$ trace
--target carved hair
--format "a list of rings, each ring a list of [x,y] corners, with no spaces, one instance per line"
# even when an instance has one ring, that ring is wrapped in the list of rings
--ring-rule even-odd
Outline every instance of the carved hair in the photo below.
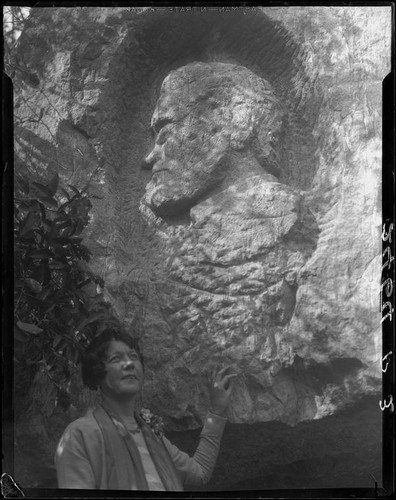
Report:
[[[262,166],[276,174],[279,173],[278,161],[279,139],[283,118],[283,114],[280,104],[272,87],[267,80],[260,77],[245,67],[232,64],[195,62],[182,67],[169,73],[163,83],[161,91],[163,95],[177,91],[183,93],[182,105],[187,107],[186,111],[195,114],[199,113],[209,115],[216,132],[220,126],[224,133],[228,134],[231,147],[236,150],[250,149]]]

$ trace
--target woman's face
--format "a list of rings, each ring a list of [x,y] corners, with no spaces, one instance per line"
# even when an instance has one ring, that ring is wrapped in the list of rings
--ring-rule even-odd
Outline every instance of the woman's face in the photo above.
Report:
[[[137,352],[132,348],[123,342],[116,340],[112,340],[109,345],[106,357],[104,361],[106,372],[105,378],[101,381],[100,386],[104,394],[114,398],[139,395],[143,382],[143,367]]]

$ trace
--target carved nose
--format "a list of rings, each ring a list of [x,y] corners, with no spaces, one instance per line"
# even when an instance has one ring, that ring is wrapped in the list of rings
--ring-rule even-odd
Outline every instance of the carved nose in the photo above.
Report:
[[[151,169],[156,161],[159,157],[158,151],[156,147],[143,159],[142,164],[142,168],[147,169]]]

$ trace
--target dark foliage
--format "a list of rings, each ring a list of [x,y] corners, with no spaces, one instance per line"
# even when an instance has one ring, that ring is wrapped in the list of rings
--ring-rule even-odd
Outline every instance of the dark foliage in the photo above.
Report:
[[[18,54],[17,48],[19,43],[19,36],[24,29],[30,13],[30,8],[18,6],[5,6],[3,13],[3,31],[4,35],[3,39],[4,71],[11,79],[15,81],[15,77],[21,78],[26,84],[34,88],[38,87],[40,82],[36,73],[30,71],[22,53]]]
[[[16,179],[16,187],[19,193],[15,200],[14,225],[14,284],[15,388],[17,401],[24,400],[37,370],[45,373],[56,391],[56,404],[67,410],[71,402],[70,388],[74,378],[79,376],[78,363],[83,350],[91,338],[110,325],[118,323],[113,316],[109,304],[103,299],[103,280],[92,273],[87,264],[91,255],[90,251],[83,243],[82,232],[89,222],[90,200],[85,190],[80,191],[71,185],[66,189],[60,187],[57,173],[47,185],[36,182],[28,183],[21,179]]]

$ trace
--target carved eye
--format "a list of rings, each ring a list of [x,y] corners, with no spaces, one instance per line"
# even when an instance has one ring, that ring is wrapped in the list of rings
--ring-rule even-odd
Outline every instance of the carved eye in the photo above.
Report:
[[[170,123],[172,123],[171,119],[165,118],[161,118],[163,119],[160,119],[153,124],[153,129],[156,134],[159,134],[160,130],[164,127]]]

